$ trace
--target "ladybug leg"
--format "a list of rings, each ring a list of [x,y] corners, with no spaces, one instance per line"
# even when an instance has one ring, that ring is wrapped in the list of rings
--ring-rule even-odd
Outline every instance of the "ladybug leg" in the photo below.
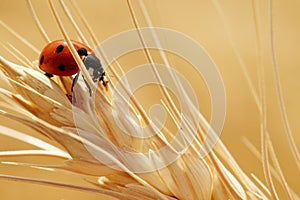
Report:
[[[105,73],[104,71],[102,75],[99,80],[100,81],[101,81],[103,86],[106,87],[107,85],[105,81],[104,80]]]
[[[80,71],[79,71],[73,80],[71,90],[73,93],[73,89],[78,80],[80,73]]]
[[[83,79],[89,91],[90,96],[92,96],[92,91],[89,85],[84,77],[83,78]]]
[[[45,73],[45,76],[49,77],[47,78],[52,78],[53,76],[53,74],[49,73]]]
[[[72,98],[71,104],[72,103],[73,105],[76,104],[76,99],[75,95],[72,95],[71,99]]]
[[[80,70],[74,78],[72,84],[71,91],[73,94],[73,89],[78,80],[80,74]],[[76,103],[76,98],[74,93],[72,96],[72,103]]]

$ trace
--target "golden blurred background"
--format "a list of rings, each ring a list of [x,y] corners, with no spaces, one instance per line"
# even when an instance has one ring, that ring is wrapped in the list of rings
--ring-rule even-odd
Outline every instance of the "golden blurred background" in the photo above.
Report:
[[[258,77],[256,33],[255,29],[253,1],[247,0],[243,1],[231,0],[220,3],[223,19],[211,1],[199,0],[178,1],[170,0],[153,0],[144,2],[154,26],[172,29],[182,33],[192,38],[205,48],[208,53],[217,65],[224,82],[226,93],[227,108],[226,119],[221,138],[241,167],[248,175],[253,173],[263,181],[263,174],[260,160],[253,155],[245,145],[242,139],[246,138],[259,149],[260,145],[260,119],[259,112],[244,75],[236,51],[244,62],[257,93],[259,93]],[[299,90],[300,86],[300,58],[299,54],[300,50],[300,3],[295,0],[286,1],[280,0],[273,2],[274,44],[288,120],[296,142],[300,144],[299,104],[300,96]],[[268,1],[256,1],[256,6],[259,20],[257,25],[259,36],[262,42],[260,50],[263,56],[263,65],[266,77],[267,105],[267,126],[284,174],[289,185],[295,192],[300,191],[299,181],[300,175],[290,150],[281,117],[274,79],[274,70],[271,63]],[[83,14],[87,19],[100,42],[118,33],[134,28],[126,2],[122,0],[104,0],[98,1],[89,0],[78,2]],[[98,195],[46,186],[33,185],[19,182],[0,181],[0,199],[64,199],[104,199]],[[0,19],[37,48],[42,49],[46,44],[36,27],[25,0],[10,1],[6,0],[1,0]],[[205,116],[210,116],[210,98],[207,90],[200,77],[193,77],[193,70],[185,66],[183,61],[173,62],[174,67],[188,79],[196,92],[201,110]],[[0,173],[13,175],[49,178],[53,180],[67,180],[73,183],[83,184],[85,183],[74,175],[66,175],[58,173],[54,176],[45,172],[21,167],[0,165]],[[32,0],[33,5],[43,25],[51,39],[61,39],[62,36],[53,18],[47,1]],[[29,60],[33,61],[37,59],[38,55],[29,49],[14,36],[0,26],[1,45],[12,44],[26,55]],[[155,92],[149,88],[145,91],[137,91],[137,97],[146,110],[155,102],[159,101]],[[0,150],[24,149],[29,146],[1,135]],[[34,131],[20,124],[6,118],[0,117],[0,124],[13,128],[17,127],[25,132],[40,137]],[[133,54],[119,60],[125,70],[144,62],[137,56]],[[133,0],[133,7],[141,26],[146,26],[145,20],[139,7],[137,1]],[[8,52],[0,46],[0,55],[14,62],[19,62]],[[66,17],[63,17],[68,32],[75,40],[77,37]],[[41,158],[41,162],[60,163],[58,159],[46,160]],[[235,46],[235,50],[228,36],[228,30]],[[16,161],[16,158],[5,158],[5,160]],[[275,181],[279,192],[282,190]],[[55,1],[58,8],[60,4]],[[2,82],[0,87],[5,87]],[[87,31],[83,31],[87,36]]]

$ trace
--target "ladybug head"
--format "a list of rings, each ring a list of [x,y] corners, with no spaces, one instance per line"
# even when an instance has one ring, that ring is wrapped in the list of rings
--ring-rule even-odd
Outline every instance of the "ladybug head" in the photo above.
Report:
[[[81,49],[77,49],[79,50],[77,51],[80,56],[87,56],[88,54],[87,49],[83,48],[79,48]]]

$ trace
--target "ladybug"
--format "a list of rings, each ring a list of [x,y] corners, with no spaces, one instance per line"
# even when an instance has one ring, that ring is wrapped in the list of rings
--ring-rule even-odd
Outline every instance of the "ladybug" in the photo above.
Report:
[[[46,76],[51,77],[54,75],[63,76],[69,76],[73,75],[77,73],[73,81],[72,86],[72,91],[78,79],[80,73],[79,68],[68,47],[67,42],[63,40],[56,40],[46,45],[42,51],[39,57],[39,68],[44,71]],[[106,86],[106,82],[104,80],[105,73],[100,61],[94,54],[92,50],[86,45],[76,41],[71,40],[72,43],[83,62],[85,66],[92,78],[94,82],[102,81],[103,85]],[[91,95],[91,90],[87,83],[86,83],[89,90]]]
[[[78,66],[76,62],[68,48],[67,43],[66,41],[62,40],[56,40],[46,45],[42,51],[39,57],[39,68],[45,72],[47,76],[52,77],[53,75],[64,76],[70,76],[76,74],[79,70]],[[72,41],[73,44],[77,52],[80,48],[85,48],[87,51],[92,52],[90,48],[83,44],[75,41]]]

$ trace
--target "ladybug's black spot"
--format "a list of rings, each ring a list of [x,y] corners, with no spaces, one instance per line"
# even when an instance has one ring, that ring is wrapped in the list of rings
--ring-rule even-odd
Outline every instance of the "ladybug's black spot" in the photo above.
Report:
[[[59,64],[57,68],[61,71],[65,71],[65,65],[64,64],[60,64],[60,66]]]
[[[44,61],[44,57],[43,55],[40,59],[40,60],[39,64],[42,65]]]
[[[56,49],[56,53],[59,53],[63,51],[64,47],[63,45],[59,45]]]

